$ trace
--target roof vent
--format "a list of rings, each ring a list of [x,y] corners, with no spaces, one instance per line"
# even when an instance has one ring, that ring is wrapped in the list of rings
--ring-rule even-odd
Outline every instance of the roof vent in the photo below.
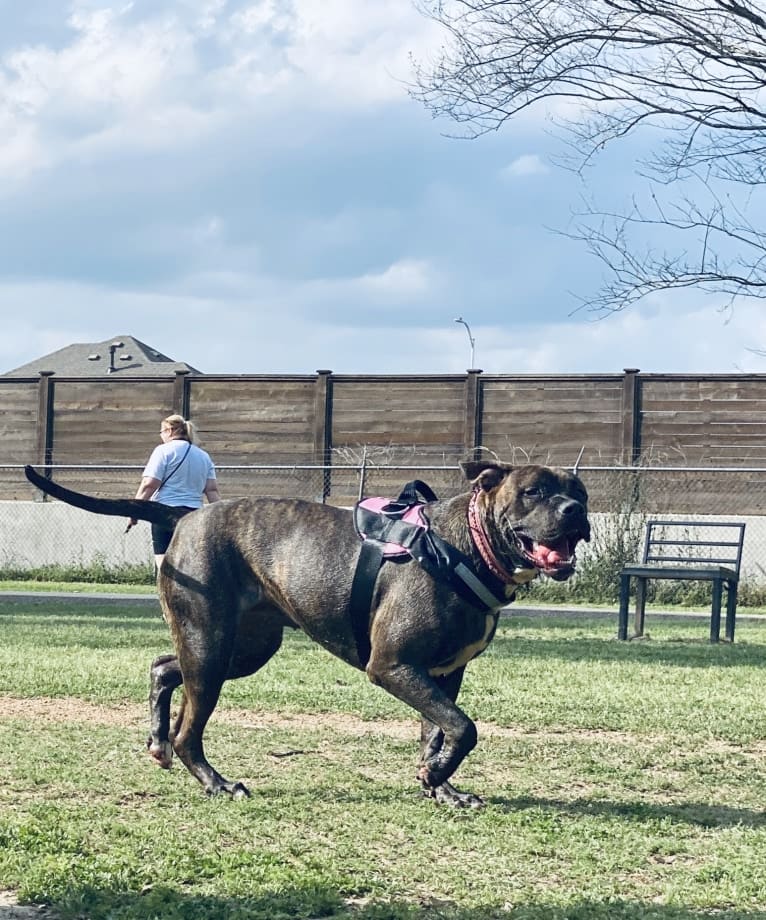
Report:
[[[115,351],[120,348],[124,347],[124,343],[121,341],[117,341],[109,344],[110,366],[107,368],[106,373],[113,373],[116,369],[114,361],[115,357]]]
[[[91,354],[87,356],[87,360],[91,361],[95,361],[100,360],[100,355],[98,354]]]

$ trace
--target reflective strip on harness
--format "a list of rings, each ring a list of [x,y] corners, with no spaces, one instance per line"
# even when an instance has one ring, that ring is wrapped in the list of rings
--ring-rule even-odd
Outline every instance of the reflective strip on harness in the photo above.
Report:
[[[482,600],[486,606],[493,609],[497,607],[506,605],[510,600],[504,597],[501,599],[495,596],[467,566],[462,562],[458,562],[454,570],[456,574],[478,598]]]

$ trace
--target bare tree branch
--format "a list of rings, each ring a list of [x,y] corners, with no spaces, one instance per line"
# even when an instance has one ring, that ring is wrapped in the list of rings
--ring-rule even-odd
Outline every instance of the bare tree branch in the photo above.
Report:
[[[582,241],[609,267],[613,280],[587,305],[599,311],[618,310],[655,290],[695,286],[731,296],[766,296],[766,230],[763,226],[766,185],[766,7],[760,3],[728,0],[414,0],[423,13],[443,25],[448,39],[435,62],[416,64],[413,94],[437,116],[450,118],[469,138],[497,130],[528,108],[541,106],[554,111],[554,121],[574,154],[567,164],[581,172],[608,146],[640,130],[650,130],[658,140],[650,160],[640,164],[639,173],[651,187],[645,203],[626,214],[612,214],[593,207],[579,214],[578,228],[567,234]],[[660,230],[678,243],[677,252],[656,254],[650,239]]]

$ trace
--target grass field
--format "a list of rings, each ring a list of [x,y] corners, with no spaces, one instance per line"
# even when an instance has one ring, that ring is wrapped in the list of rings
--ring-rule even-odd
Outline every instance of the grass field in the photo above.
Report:
[[[480,742],[456,776],[457,784],[486,797],[483,811],[450,811],[419,797],[414,778],[418,731],[411,712],[297,633],[259,676],[227,685],[206,737],[209,758],[228,778],[245,780],[254,795],[249,801],[209,800],[182,767],[159,771],[145,754],[147,671],[151,657],[169,649],[165,625],[152,607],[39,602],[33,604],[0,602],[0,889],[14,889],[22,901],[50,904],[59,918],[217,920],[339,917],[548,920],[655,918],[659,920],[766,920],[766,715],[763,668],[766,652],[766,622],[740,620],[736,644],[708,645],[706,623],[650,621],[651,640],[618,644],[612,619],[509,618],[488,652],[469,667],[460,703],[479,723]]]

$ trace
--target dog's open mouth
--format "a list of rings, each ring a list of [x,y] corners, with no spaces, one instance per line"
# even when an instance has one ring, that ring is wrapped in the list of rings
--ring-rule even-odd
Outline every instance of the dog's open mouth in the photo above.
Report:
[[[516,533],[524,559],[541,572],[555,579],[562,579],[568,577],[575,568],[576,560],[575,548],[581,537],[577,535],[565,535],[553,540],[545,542],[538,542],[529,537]]]

